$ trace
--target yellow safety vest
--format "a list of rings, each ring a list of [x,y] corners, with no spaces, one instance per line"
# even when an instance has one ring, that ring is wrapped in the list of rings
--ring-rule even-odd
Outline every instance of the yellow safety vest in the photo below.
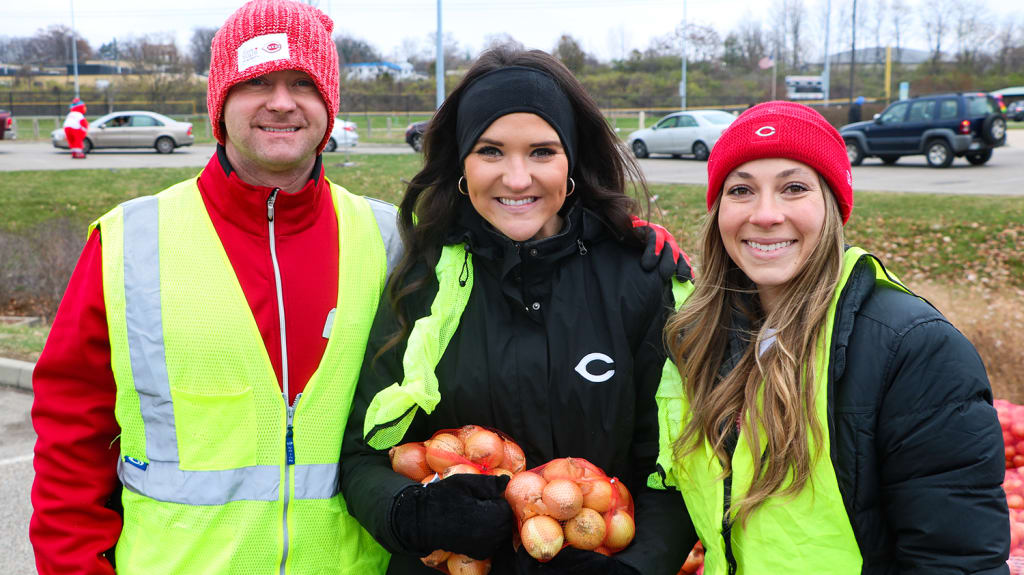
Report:
[[[810,480],[800,492],[790,497],[771,497],[751,515],[745,527],[730,520],[728,530],[725,524],[725,485],[718,456],[705,438],[698,449],[678,460],[674,458],[672,446],[690,419],[690,408],[679,372],[671,361],[667,361],[656,397],[659,410],[660,445],[658,464],[664,475],[652,474],[647,483],[653,488],[673,486],[681,492],[698,535],[705,548],[705,575],[732,573],[754,575],[784,573],[860,574],[862,560],[828,451],[818,453],[812,464]],[[824,432],[823,445],[829,446],[827,377],[833,328],[839,298],[856,263],[863,257],[873,265],[877,283],[907,291],[898,280],[886,272],[879,262],[860,248],[850,248],[845,252],[841,279],[832,299],[815,358],[815,410]],[[754,474],[752,452],[744,434],[740,434],[732,459],[731,491],[733,501],[741,498],[749,488]],[[681,306],[693,290],[677,291],[676,306]],[[727,536],[737,570],[731,570],[726,554]],[[759,437],[765,437],[763,428]]]
[[[104,294],[117,395],[115,413],[121,429],[118,473],[123,489],[124,525],[116,549],[117,573],[146,575],[173,574],[369,574],[385,572],[389,556],[349,514],[337,484],[341,443],[372,320],[385,282],[388,253],[371,202],[330,184],[339,227],[338,312],[321,363],[292,407],[287,405],[251,310],[203,203],[195,180],[188,180],[155,195],[126,202],[92,224],[101,231]]]

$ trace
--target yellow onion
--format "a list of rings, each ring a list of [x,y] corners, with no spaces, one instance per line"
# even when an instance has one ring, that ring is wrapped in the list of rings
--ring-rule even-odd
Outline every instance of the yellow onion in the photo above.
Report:
[[[442,433],[423,443],[426,450],[425,458],[428,465],[431,469],[438,473],[442,473],[449,467],[456,464],[465,462],[464,453],[464,447],[462,441],[452,434]]]
[[[565,539],[569,545],[580,549],[589,550],[595,549],[602,544],[606,534],[606,526],[605,521],[601,514],[591,508],[583,507],[578,514],[567,521],[564,527]]]
[[[536,515],[526,520],[520,529],[520,533],[523,545],[531,556],[539,561],[547,561],[554,557],[563,547],[564,539],[562,528],[558,521],[546,515]]]
[[[406,443],[390,449],[389,456],[393,470],[398,473],[410,479],[417,480],[427,475],[431,470],[426,461],[426,454],[425,449],[421,443]]]
[[[617,551],[626,547],[632,541],[635,534],[635,527],[633,518],[623,509],[619,509],[614,511],[608,521],[607,535],[604,544],[609,550]]]

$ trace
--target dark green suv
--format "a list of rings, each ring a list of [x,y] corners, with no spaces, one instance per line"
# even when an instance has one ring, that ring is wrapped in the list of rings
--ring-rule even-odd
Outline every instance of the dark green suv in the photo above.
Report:
[[[985,93],[952,93],[925,96],[893,103],[870,121],[848,124],[839,129],[844,140],[851,165],[858,166],[866,157],[878,157],[886,164],[895,164],[901,156],[925,154],[929,166],[947,168],[956,157],[965,157],[971,164],[982,165],[990,159],[993,149],[1005,143],[1007,121],[995,99]]]

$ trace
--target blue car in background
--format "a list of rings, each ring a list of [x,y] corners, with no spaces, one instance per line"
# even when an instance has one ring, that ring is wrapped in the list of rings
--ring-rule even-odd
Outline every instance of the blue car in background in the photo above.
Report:
[[[984,165],[991,157],[994,149],[1005,144],[1007,120],[995,98],[986,93],[949,93],[925,96],[894,102],[872,120],[845,125],[840,128],[851,165],[859,166],[866,157],[878,157],[887,165],[895,164],[901,156],[924,154],[930,167],[947,168],[956,157],[964,157],[973,165]]]

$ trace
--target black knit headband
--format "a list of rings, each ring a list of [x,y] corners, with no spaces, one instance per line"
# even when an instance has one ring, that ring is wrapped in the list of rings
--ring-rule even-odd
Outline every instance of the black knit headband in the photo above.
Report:
[[[573,107],[568,97],[551,76],[537,69],[523,66],[509,66],[486,73],[472,82],[462,94],[458,107],[456,132],[460,164],[470,152],[480,135],[496,120],[505,115],[518,112],[533,113],[545,120],[558,134],[568,159],[569,173],[572,173],[576,156],[576,131]]]

